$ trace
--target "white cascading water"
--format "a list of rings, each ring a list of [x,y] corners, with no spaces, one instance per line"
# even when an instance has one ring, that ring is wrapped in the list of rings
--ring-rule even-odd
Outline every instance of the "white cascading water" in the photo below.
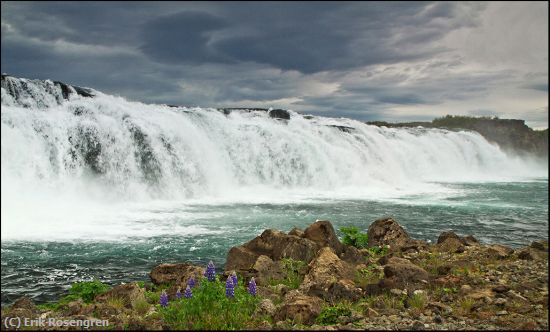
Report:
[[[96,228],[96,220],[105,220],[113,204],[141,204],[166,201],[183,203],[248,202],[288,202],[309,198],[363,198],[374,199],[446,191],[445,187],[433,182],[509,181],[546,175],[546,167],[507,154],[475,132],[416,128],[400,129],[372,127],[356,120],[316,117],[308,119],[290,110],[291,120],[275,119],[260,111],[236,111],[226,114],[218,110],[142,104],[94,91],[95,97],[86,98],[73,93],[64,101],[61,88],[50,81],[29,80],[6,77],[2,84],[1,139],[2,239],[22,237],[22,227],[45,233],[53,224],[64,228],[69,222],[84,230]],[[92,210],[95,214],[94,221],[82,222]]]

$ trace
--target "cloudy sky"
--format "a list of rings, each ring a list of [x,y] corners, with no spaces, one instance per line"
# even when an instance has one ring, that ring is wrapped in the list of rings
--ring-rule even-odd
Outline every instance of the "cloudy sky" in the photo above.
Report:
[[[526,119],[528,125],[537,128],[548,128],[548,2],[387,2],[291,3],[153,2],[120,3],[112,2],[1,2],[1,72],[21,77],[59,80],[144,102],[210,107],[264,107],[285,108],[311,114],[367,120],[405,121],[430,119],[447,114],[479,115]]]

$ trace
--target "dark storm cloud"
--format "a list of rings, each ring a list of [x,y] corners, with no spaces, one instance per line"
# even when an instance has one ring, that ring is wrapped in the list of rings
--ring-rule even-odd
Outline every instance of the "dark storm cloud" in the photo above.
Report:
[[[332,116],[346,116],[366,120],[396,117],[394,110],[404,108],[418,110],[411,117],[424,118],[424,108],[482,98],[503,87],[534,93],[547,92],[547,66],[541,69],[534,65],[517,72],[514,60],[492,71],[472,61],[476,58],[491,63],[496,55],[505,60],[511,52],[488,54],[479,51],[492,50],[479,41],[468,50],[470,36],[481,36],[502,13],[489,11],[497,5],[486,3],[431,2],[238,2],[230,4],[205,2],[2,2],[2,71],[23,77],[60,80],[145,102],[206,106],[237,106],[288,107],[301,111]],[[492,109],[486,105],[465,105],[463,111]],[[526,13],[522,22],[533,32],[532,19]],[[458,37],[462,31],[472,31],[466,44]],[[529,52],[547,60],[547,51]],[[530,4],[531,12],[541,13],[540,7]],[[488,35],[486,45],[493,44],[494,35]],[[521,7],[510,7],[511,14]],[[409,116],[401,112],[398,116],[404,119]]]

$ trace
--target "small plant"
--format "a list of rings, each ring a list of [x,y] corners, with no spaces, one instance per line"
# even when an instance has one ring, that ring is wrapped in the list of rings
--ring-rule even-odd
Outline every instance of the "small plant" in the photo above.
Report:
[[[286,274],[286,278],[283,280],[271,280],[269,284],[275,285],[281,283],[287,286],[291,289],[297,289],[303,281],[303,270],[306,266],[306,263],[304,261],[296,260],[289,258],[284,258],[280,261]]]
[[[459,302],[460,306],[460,310],[463,315],[465,315],[469,314],[472,310],[472,309],[475,304],[475,300],[471,298],[464,298]]]
[[[356,276],[356,281],[359,285],[359,286],[363,288],[370,284],[376,283],[381,279],[383,278],[383,271],[378,270],[376,265],[372,264],[371,264],[366,267],[366,268],[358,270]]]
[[[71,287],[69,291],[69,295],[71,295],[77,298],[81,298],[85,303],[91,303],[97,295],[101,294],[105,292],[110,289],[110,286],[101,282],[98,279],[93,281],[81,282],[74,283]]]
[[[163,291],[160,296],[159,303],[162,307],[167,307],[169,302],[167,293],[164,291]]]
[[[422,310],[424,309],[427,303],[427,299],[426,295],[422,294],[413,294],[412,296],[408,298],[407,302],[409,306],[410,307],[415,309]]]
[[[343,244],[350,245],[359,248],[367,248],[368,242],[368,237],[367,233],[360,233],[358,228],[353,226],[348,227],[344,227],[340,228],[340,232],[344,234],[342,241]]]
[[[339,317],[344,316],[351,316],[352,313],[350,307],[344,303],[339,304],[334,306],[330,306],[324,307],[319,315],[316,320],[318,324],[325,325],[335,324],[339,322]]]
[[[150,305],[146,300],[142,299],[138,299],[134,301],[133,300],[132,306],[134,309],[138,314],[143,316],[144,315],[149,311]]]
[[[124,299],[119,297],[109,297],[106,302],[107,304],[108,305],[118,310],[120,310],[124,308],[126,303]]]

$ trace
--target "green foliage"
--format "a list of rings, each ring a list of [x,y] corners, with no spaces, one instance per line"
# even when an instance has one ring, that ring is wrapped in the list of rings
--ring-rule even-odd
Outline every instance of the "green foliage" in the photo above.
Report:
[[[272,285],[283,284],[292,289],[297,289],[303,281],[303,276],[305,272],[306,264],[304,261],[296,260],[289,258],[284,258],[280,261],[286,274],[285,280],[271,280],[268,282]]]
[[[357,271],[356,278],[356,282],[360,287],[365,288],[367,285],[376,283],[383,278],[383,271],[380,271],[375,264],[371,264],[364,268]]]
[[[241,329],[245,328],[247,323],[253,323],[254,319],[260,319],[264,317],[252,317],[260,298],[249,295],[241,278],[239,284],[235,289],[235,298],[227,298],[225,290],[225,282],[220,281],[217,276],[216,281],[212,282],[202,279],[199,286],[193,289],[193,297],[189,299],[170,299],[169,305],[165,308],[158,306],[159,310],[164,320],[171,329],[179,330],[186,329],[199,330],[197,329],[210,330],[228,330]]]
[[[160,291],[145,291],[145,298],[147,299],[148,303],[155,304],[159,303],[160,299]]]
[[[135,283],[139,286],[137,287],[144,288],[145,288],[145,282],[143,281],[138,281]]]
[[[350,245],[359,248],[367,248],[368,240],[367,233],[360,233],[358,228],[353,226],[348,227],[344,227],[340,228],[340,232],[344,234],[342,241],[343,244]]]
[[[82,299],[85,303],[89,303],[93,301],[95,297],[100,294],[105,292],[110,289],[110,286],[101,282],[98,279],[93,281],[79,282],[73,284],[69,290],[69,294],[77,297]]]
[[[319,315],[316,320],[318,324],[325,325],[335,324],[339,322],[339,317],[344,316],[351,316],[352,312],[348,304],[341,303],[334,306],[330,306],[324,307]]]
[[[377,257],[385,256],[388,252],[388,247],[386,246],[381,246],[377,247],[372,247],[367,249],[370,255],[370,256]]]
[[[132,306],[137,313],[141,315],[145,315],[149,310],[149,309],[151,306],[148,302],[147,300],[142,299],[138,299],[134,301],[133,300]]]
[[[412,296],[408,298],[407,302],[410,307],[412,308],[419,309],[423,309],[426,305],[428,300],[426,295],[422,294],[413,294]]]

